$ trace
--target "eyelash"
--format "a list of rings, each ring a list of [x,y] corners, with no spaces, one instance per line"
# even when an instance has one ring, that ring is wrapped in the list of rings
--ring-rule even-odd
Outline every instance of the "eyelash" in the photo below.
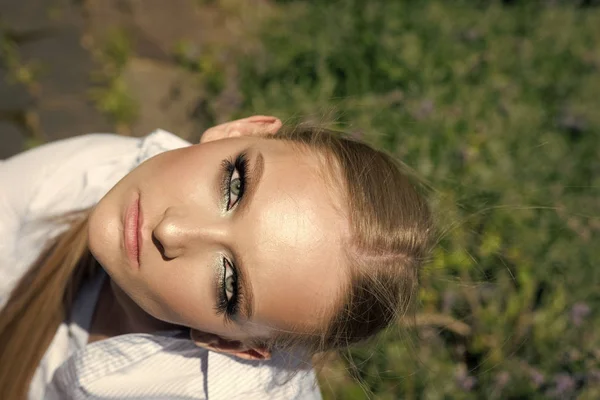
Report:
[[[242,200],[247,182],[247,173],[248,165],[246,153],[241,153],[232,161],[228,159],[222,162],[223,174],[222,187],[221,187],[225,210],[230,211]],[[238,313],[241,295],[239,285],[237,271],[235,265],[223,256],[222,261],[222,271],[219,279],[217,288],[218,298],[216,308],[217,314],[223,314],[228,322]],[[240,180],[240,187],[238,197],[233,205],[229,205],[231,198],[231,180],[236,170]],[[226,284],[227,267],[231,268],[235,283],[232,296],[228,301],[227,297]]]
[[[223,176],[221,188],[224,204],[225,211],[229,211],[239,203],[243,197],[247,182],[247,176],[248,162],[246,153],[241,153],[236,157],[234,161],[227,159],[222,162]],[[231,195],[230,184],[231,186],[232,177],[235,171],[238,171],[240,182],[240,193],[237,200],[233,205],[229,206]]]
[[[218,283],[217,291],[218,293],[218,299],[216,309],[217,314],[223,314],[225,317],[227,322],[231,322],[233,317],[238,313],[241,295],[239,288],[237,271],[233,265],[223,256],[222,263],[222,271]],[[235,282],[233,293],[230,300],[227,299],[226,286],[226,269],[228,265],[232,270]]]

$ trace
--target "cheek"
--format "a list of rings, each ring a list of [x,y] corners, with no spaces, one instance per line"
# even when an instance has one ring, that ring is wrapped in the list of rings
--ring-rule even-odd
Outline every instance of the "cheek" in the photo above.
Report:
[[[207,325],[212,325],[217,317],[214,311],[215,303],[215,273],[212,266],[204,260],[183,260],[162,261],[161,265],[153,266],[155,273],[146,277],[147,290],[146,294],[153,312],[149,313],[162,320],[186,326],[192,326],[200,329]]]
[[[170,152],[157,156],[155,162],[138,178],[141,187],[149,189],[158,196],[171,202],[205,204],[211,200],[215,189],[215,177],[219,167],[219,163],[205,156],[199,151],[192,147]],[[174,204],[164,204],[170,206]]]

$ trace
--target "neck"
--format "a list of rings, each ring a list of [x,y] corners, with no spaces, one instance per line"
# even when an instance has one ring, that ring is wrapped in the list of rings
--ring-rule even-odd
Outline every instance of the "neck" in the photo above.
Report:
[[[142,309],[108,277],[107,277],[100,292],[90,327],[90,333],[88,343],[120,335],[131,333],[149,333],[167,330],[177,329],[177,326],[158,320],[147,313]]]

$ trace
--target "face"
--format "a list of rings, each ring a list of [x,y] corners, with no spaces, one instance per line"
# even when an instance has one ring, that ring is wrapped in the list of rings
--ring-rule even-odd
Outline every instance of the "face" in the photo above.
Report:
[[[236,340],[272,334],[274,330],[309,331],[320,326],[336,303],[347,276],[342,248],[350,228],[340,198],[322,176],[323,163],[309,151],[300,151],[289,142],[256,137],[239,137],[214,141],[160,154],[143,163],[119,182],[95,207],[89,221],[90,246],[92,253],[118,286],[146,312],[157,319]]]

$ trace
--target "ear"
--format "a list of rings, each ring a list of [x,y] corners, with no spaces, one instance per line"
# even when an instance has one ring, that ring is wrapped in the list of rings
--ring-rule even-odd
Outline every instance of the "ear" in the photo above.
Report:
[[[225,339],[213,334],[203,332],[192,329],[190,336],[197,346],[206,348],[212,351],[223,353],[235,356],[242,359],[249,360],[267,360],[271,358],[271,352],[265,348],[259,348],[246,346],[243,342],[234,340]]]
[[[234,137],[247,136],[263,136],[275,134],[281,128],[282,123],[278,118],[270,116],[253,116],[229,122],[210,128],[203,133],[199,143],[206,143],[211,141]]]

